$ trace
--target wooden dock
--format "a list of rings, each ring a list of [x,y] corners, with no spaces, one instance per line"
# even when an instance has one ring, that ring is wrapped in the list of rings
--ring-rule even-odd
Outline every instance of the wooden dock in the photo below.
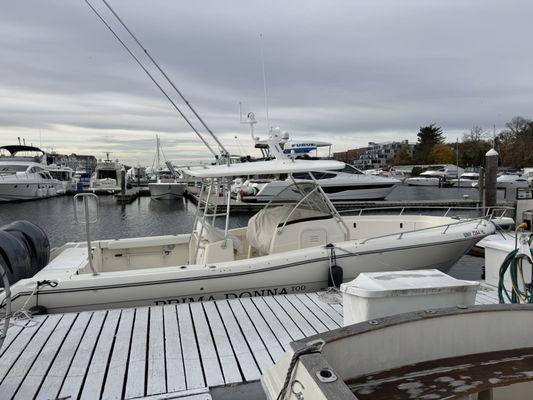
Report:
[[[259,380],[261,375],[279,359],[292,341],[340,327],[343,320],[341,303],[325,303],[317,292],[267,297],[246,298],[195,303],[38,316],[26,323],[19,322],[10,328],[3,347],[0,351],[0,398],[5,399],[173,399],[190,400],[263,398]],[[497,303],[496,289],[484,284],[476,299],[477,304]]]
[[[118,204],[129,204],[136,200],[139,197],[150,196],[150,193],[148,187],[136,186],[126,190],[124,194],[119,192],[114,195],[116,200]]]

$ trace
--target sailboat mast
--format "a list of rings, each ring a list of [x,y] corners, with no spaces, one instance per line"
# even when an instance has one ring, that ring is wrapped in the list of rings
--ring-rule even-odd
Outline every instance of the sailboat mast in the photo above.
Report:
[[[156,135],[156,172],[160,167],[160,143],[158,135]]]

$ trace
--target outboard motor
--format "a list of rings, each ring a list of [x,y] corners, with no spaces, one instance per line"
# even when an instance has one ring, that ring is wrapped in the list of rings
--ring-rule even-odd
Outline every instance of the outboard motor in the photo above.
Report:
[[[5,267],[8,278],[11,285],[21,279],[26,279],[33,276],[48,264],[50,257],[50,246],[48,238],[44,231],[39,227],[34,224],[27,221],[16,221],[0,228],[0,260]]]

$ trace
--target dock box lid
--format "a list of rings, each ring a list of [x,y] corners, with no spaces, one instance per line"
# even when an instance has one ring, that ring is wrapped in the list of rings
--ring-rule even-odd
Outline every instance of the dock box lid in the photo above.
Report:
[[[357,278],[350,282],[342,284],[340,290],[344,293],[367,298],[421,295],[428,294],[434,294],[440,292],[446,292],[477,291],[480,283],[473,281],[468,281],[456,279],[436,269],[430,270],[392,271],[386,272],[361,273]]]

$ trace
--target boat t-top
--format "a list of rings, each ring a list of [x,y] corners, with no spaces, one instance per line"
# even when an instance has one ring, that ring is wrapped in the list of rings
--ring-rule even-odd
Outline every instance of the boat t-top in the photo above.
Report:
[[[52,312],[176,303],[280,294],[321,290],[345,280],[352,280],[361,272],[437,268],[446,271],[478,241],[495,231],[493,223],[484,218],[462,220],[446,217],[401,215],[375,215],[341,216],[315,179],[308,182],[297,182],[292,175],[303,172],[336,170],[343,167],[343,163],[330,160],[296,160],[288,158],[256,162],[185,168],[185,174],[202,181],[200,200],[191,233],[186,234],[93,241],[89,249],[86,243],[68,243],[52,253],[50,262],[40,272],[14,283],[11,288],[13,309],[34,306],[37,292],[39,305]],[[282,205],[272,202],[249,219],[247,226],[230,228],[230,212],[233,201],[229,190],[233,176],[263,175],[272,173],[287,174],[293,183],[284,190],[300,195],[297,202]],[[52,285],[40,285],[44,280]]]

